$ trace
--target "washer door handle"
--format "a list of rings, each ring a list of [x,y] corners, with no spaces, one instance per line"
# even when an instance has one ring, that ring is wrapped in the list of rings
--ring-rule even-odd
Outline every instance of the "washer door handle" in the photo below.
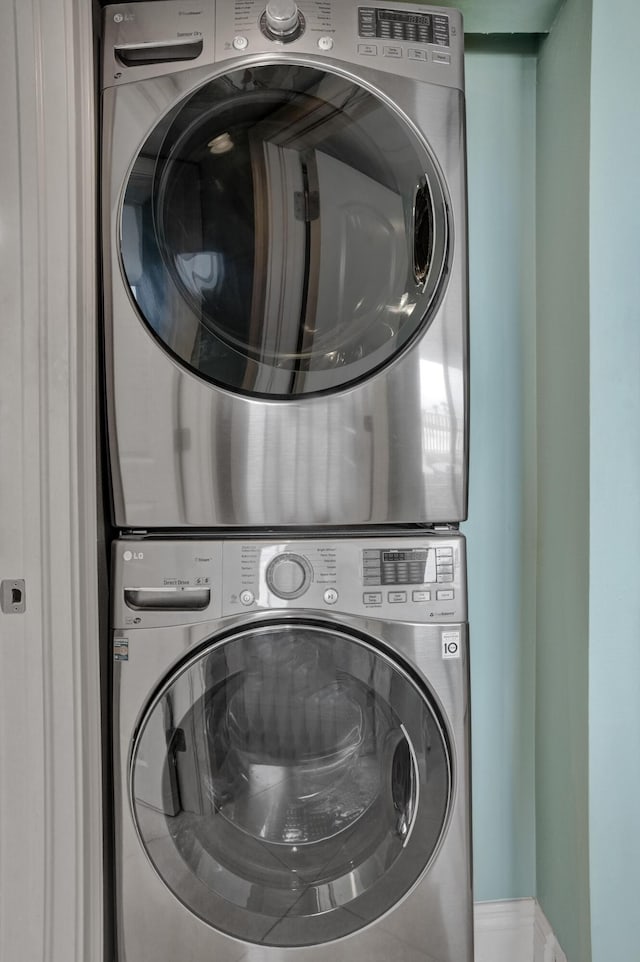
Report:
[[[417,810],[419,778],[417,762],[412,744],[404,725],[401,725],[398,739],[393,752],[391,763],[391,795],[395,816],[395,832],[403,841],[403,847],[407,844],[412,830]]]

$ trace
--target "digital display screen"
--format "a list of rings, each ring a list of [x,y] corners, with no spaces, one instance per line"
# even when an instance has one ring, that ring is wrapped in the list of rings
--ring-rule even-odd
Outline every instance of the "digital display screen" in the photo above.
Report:
[[[431,15],[422,15],[386,10],[378,10],[378,18],[389,21],[394,21],[414,24],[427,27],[431,24]]]
[[[391,551],[384,551],[382,554],[382,558],[383,562],[397,562],[420,561],[424,561],[427,556],[426,550],[395,550]]]
[[[363,556],[363,576],[365,585],[386,585],[390,586],[416,584],[423,584],[430,580],[435,580],[435,556],[430,559],[428,549],[410,548],[406,549],[367,549]],[[427,570],[433,567],[433,571]]]

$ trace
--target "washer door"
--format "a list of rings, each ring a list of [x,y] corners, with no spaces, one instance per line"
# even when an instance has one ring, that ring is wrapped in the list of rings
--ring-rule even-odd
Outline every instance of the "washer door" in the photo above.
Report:
[[[376,96],[344,77],[309,67],[282,63],[244,68],[208,82],[165,117],[144,144],[132,168],[125,190],[121,220],[121,252],[124,274],[141,318],[174,358],[206,380],[236,392],[282,398],[335,390],[366,376],[391,360],[432,317],[442,284],[449,251],[446,195],[428,149],[398,113]]]
[[[322,943],[349,934],[374,921],[400,901],[424,873],[437,848],[446,825],[451,793],[451,760],[446,735],[428,695],[397,663],[363,639],[326,626],[290,621],[250,628],[205,647],[170,677],[146,709],[133,741],[130,764],[131,807],[141,842],[159,875],[189,910],[209,924],[235,938],[275,946],[299,946]]]

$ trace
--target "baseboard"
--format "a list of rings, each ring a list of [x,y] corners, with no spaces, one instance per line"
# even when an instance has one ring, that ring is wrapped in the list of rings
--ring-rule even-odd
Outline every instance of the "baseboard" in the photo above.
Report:
[[[541,908],[534,898],[522,899],[476,903],[474,907],[475,949],[475,962],[568,962]]]

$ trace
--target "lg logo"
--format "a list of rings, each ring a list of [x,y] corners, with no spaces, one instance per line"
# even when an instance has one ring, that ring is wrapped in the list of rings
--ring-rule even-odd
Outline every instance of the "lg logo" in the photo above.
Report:
[[[144,560],[144,554],[142,551],[134,552],[130,550],[126,550],[123,554],[124,561],[139,560]]]
[[[135,15],[130,13],[124,14],[120,13],[116,13],[113,17],[114,22],[118,24],[122,23],[124,21],[129,22],[135,20]]]

